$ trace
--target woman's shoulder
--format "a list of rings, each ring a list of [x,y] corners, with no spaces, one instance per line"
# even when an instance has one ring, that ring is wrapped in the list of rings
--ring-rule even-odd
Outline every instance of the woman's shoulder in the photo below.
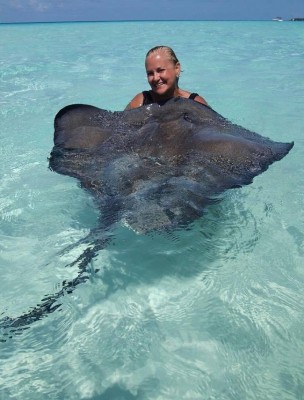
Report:
[[[137,108],[143,105],[144,97],[144,96],[143,92],[141,92],[135,95],[135,96],[129,103],[125,109],[125,110],[129,110],[135,108]]]
[[[181,97],[188,98],[205,105],[209,105],[208,104],[204,98],[197,93],[193,92],[191,92],[184,90],[180,89],[180,95]]]
[[[199,103],[206,105],[208,105],[208,104],[204,98],[198,94],[196,93],[191,93],[189,97],[191,99]]]

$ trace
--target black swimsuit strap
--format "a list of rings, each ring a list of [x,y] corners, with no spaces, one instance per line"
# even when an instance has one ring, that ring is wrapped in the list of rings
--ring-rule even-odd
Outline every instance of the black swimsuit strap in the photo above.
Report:
[[[194,100],[196,96],[197,98],[198,94],[196,93],[191,93],[189,97],[189,99],[190,99]]]
[[[142,92],[143,96],[143,105],[146,105],[154,103],[151,93],[148,91],[144,91]]]

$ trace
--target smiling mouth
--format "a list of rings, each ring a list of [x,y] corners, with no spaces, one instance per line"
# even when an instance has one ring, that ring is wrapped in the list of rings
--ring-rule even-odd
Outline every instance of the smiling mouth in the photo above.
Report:
[[[156,87],[160,87],[166,84],[162,82],[158,82],[160,83],[154,84],[154,87],[158,88]]]

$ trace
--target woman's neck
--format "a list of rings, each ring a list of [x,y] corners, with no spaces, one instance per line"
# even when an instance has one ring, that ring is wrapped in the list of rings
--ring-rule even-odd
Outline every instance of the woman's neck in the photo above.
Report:
[[[178,97],[180,95],[180,91],[178,87],[175,87],[173,91],[167,92],[162,95],[158,95],[157,93],[153,92],[153,90],[150,91],[153,99],[156,102],[160,101],[164,101],[174,97]]]

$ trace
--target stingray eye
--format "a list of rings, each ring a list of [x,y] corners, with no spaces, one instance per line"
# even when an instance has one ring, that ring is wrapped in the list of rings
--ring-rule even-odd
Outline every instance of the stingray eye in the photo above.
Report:
[[[183,116],[184,120],[186,120],[188,122],[192,123],[192,121],[188,114],[189,113],[184,113]]]

